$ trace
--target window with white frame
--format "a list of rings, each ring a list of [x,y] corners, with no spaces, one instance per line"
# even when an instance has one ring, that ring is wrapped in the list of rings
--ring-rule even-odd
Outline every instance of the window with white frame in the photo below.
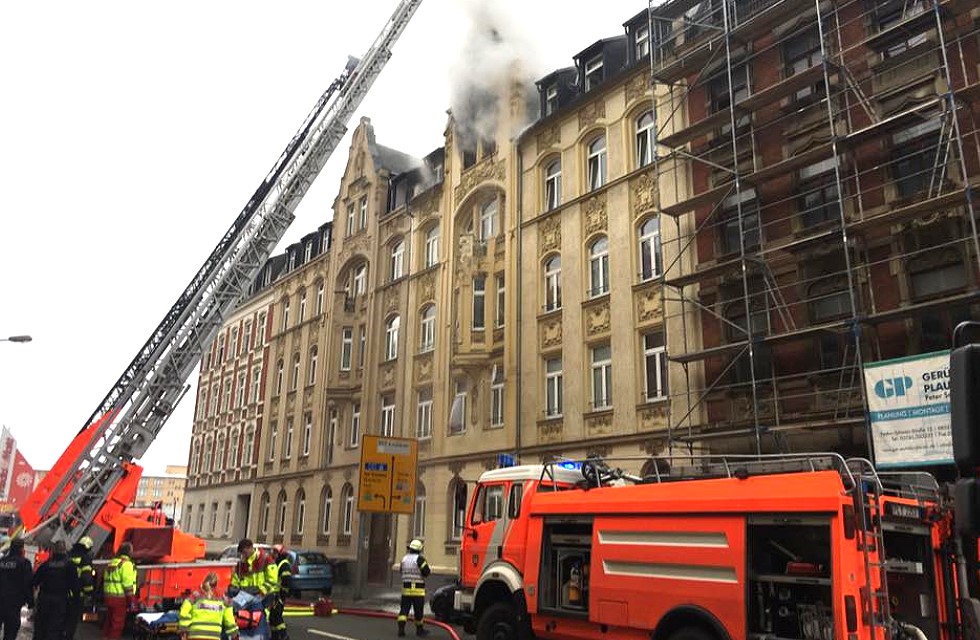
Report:
[[[589,245],[590,275],[590,297],[594,297],[607,293],[609,289],[609,268],[608,241],[606,236],[599,236]]]
[[[343,535],[348,536],[352,535],[353,518],[354,510],[354,498],[353,489],[350,484],[345,484],[343,491],[343,518],[342,529]]]
[[[561,162],[558,158],[547,166],[545,172],[545,202],[546,211],[551,211],[561,205]]]
[[[284,331],[289,327],[289,319],[290,303],[288,298],[281,303],[282,323],[281,330]]]
[[[304,531],[306,512],[306,508],[305,493],[301,490],[297,492],[295,521],[295,534],[302,536]]]
[[[385,343],[385,360],[390,361],[396,359],[398,354],[398,343],[400,323],[400,316],[395,315],[390,318],[386,324]]]
[[[351,367],[353,343],[353,327],[342,327],[342,333],[341,356],[340,371],[350,371]]]
[[[223,409],[225,412],[229,411],[232,407],[232,381],[229,379],[224,381],[223,399],[224,403],[223,405]]]
[[[352,283],[353,296],[357,297],[365,294],[366,290],[367,267],[364,263],[354,268]]]
[[[312,259],[313,246],[313,242],[311,241],[306,244],[305,248],[304,257],[304,262],[308,262]]]
[[[553,84],[548,86],[545,92],[545,116],[551,115],[553,113],[558,110],[559,92],[557,84]]]
[[[281,394],[283,389],[284,375],[284,364],[282,360],[277,361],[276,395]]]
[[[490,425],[494,427],[504,426],[504,383],[503,366],[499,364],[494,364],[492,370],[491,378],[490,409]]]
[[[640,276],[642,281],[647,281],[659,277],[663,271],[663,261],[659,218],[654,216],[643,222],[639,230],[639,242]]]
[[[273,422],[270,424],[269,439],[269,448],[268,446],[269,455],[268,459],[270,462],[275,460],[275,454],[277,442],[278,430],[278,426],[277,422]]]
[[[394,428],[395,408],[394,399],[390,396],[382,396],[381,401],[380,428],[381,435],[385,437],[390,437],[394,436]]]
[[[450,409],[449,430],[450,435],[458,434],[464,432],[466,427],[467,392],[466,383],[462,380],[456,380],[454,383],[454,398]]]
[[[254,447],[254,433],[250,427],[245,433],[242,457],[242,466],[249,466],[253,463]]]
[[[354,402],[352,405],[352,412],[349,443],[351,448],[355,448],[359,446],[360,440],[360,433],[361,429],[360,425],[361,415],[361,407],[359,402]]]
[[[602,187],[606,181],[607,164],[606,153],[606,141],[605,136],[600,136],[589,144],[587,158],[588,189],[591,191]]]
[[[219,336],[218,342],[217,359],[217,363],[220,364],[225,362],[225,335],[223,334]]]
[[[366,197],[361,197],[359,204],[359,227],[362,231],[367,228],[367,218],[368,202]]]
[[[389,277],[392,282],[404,276],[404,264],[405,244],[403,240],[399,240],[391,247],[390,264],[390,269]]]
[[[655,136],[656,132],[654,115],[654,111],[647,111],[640,116],[636,121],[636,153],[637,167],[644,167],[652,162],[655,149]]]
[[[292,369],[292,373],[290,383],[290,390],[295,391],[298,387],[298,383],[300,375],[300,354],[294,354],[293,358]]]
[[[423,309],[420,315],[420,343],[419,348],[420,352],[428,352],[434,350],[435,338],[435,325],[436,313],[434,304],[428,304]]]
[[[358,341],[358,360],[357,365],[358,369],[363,369],[366,355],[366,326],[362,324],[358,329],[359,336]]]
[[[415,504],[412,520],[413,534],[413,538],[424,538],[425,534],[426,506],[426,498],[424,486],[420,482],[417,486]]]
[[[592,392],[592,409],[604,409],[612,406],[612,371],[611,346],[607,344],[591,348]]]
[[[220,396],[220,385],[211,385],[210,410],[210,415],[212,416],[217,415],[218,411]]]
[[[480,231],[479,240],[485,242],[496,235],[497,231],[497,199],[491,199],[483,204],[480,209]]]
[[[244,355],[251,347],[253,331],[253,325],[252,320],[247,320],[244,325],[243,337],[242,338],[240,355]]]
[[[219,508],[217,502],[213,502],[211,506],[211,517],[210,532],[212,536],[216,536],[218,533],[217,525]]]
[[[332,488],[328,485],[323,488],[323,502],[321,522],[321,534],[324,536],[329,536],[331,529],[332,507]]]
[[[598,86],[603,81],[603,58],[601,54],[592,58],[585,63],[585,91],[587,92]]]
[[[355,207],[353,204],[349,204],[347,208],[346,233],[346,237],[353,235],[355,228]]]
[[[193,446],[193,450],[191,458],[191,474],[195,475],[199,472],[200,468],[200,458],[201,448],[199,440],[195,440]]]
[[[205,505],[203,503],[199,505],[198,512],[198,527],[197,529],[200,534],[204,532]]]
[[[310,356],[308,368],[308,377],[307,384],[311,385],[315,384],[316,380],[318,356],[318,350],[317,346],[313,346],[310,351]]]
[[[265,342],[266,325],[267,319],[267,314],[263,312],[259,316],[259,321],[256,330],[256,336],[255,343],[256,347],[264,346]]]
[[[634,51],[636,60],[640,60],[650,54],[650,33],[648,25],[642,25],[637,28],[635,32],[635,46]]]
[[[213,461],[213,471],[220,471],[223,467],[225,448],[225,438],[224,434],[219,434],[216,439],[215,451]]]
[[[286,526],[287,501],[284,494],[281,494],[278,503],[277,533],[281,536],[285,534]]]
[[[329,423],[326,448],[326,461],[328,466],[333,464],[334,457],[334,448],[337,442],[337,435],[339,423],[339,415],[337,409],[331,409],[329,413]]]
[[[319,282],[317,286],[317,290],[315,304],[315,312],[317,316],[321,315],[323,311],[324,295],[324,282]]]
[[[416,439],[426,439],[431,438],[432,432],[432,413],[433,401],[431,388],[420,389],[418,393],[417,412]]]
[[[302,442],[302,456],[308,456],[310,452],[313,426],[313,419],[311,413],[305,413],[304,428]]]
[[[546,398],[546,415],[550,417],[562,416],[562,377],[563,373],[562,366],[562,357],[548,359],[546,362],[545,372]]]
[[[667,397],[667,361],[665,344],[663,331],[648,333],[643,336],[645,387],[645,392],[647,401],[662,399]]]
[[[305,319],[306,315],[307,299],[307,294],[305,289],[302,289],[299,295],[299,314],[298,323],[302,323]]]
[[[544,280],[545,294],[545,310],[549,311],[561,308],[561,256],[556,254],[549,258],[545,264],[545,276]]]
[[[261,523],[260,530],[263,536],[268,535],[270,515],[270,499],[268,494],[264,494],[261,503]]]
[[[496,287],[495,318],[495,327],[500,328],[504,326],[506,317],[505,314],[506,311],[505,278],[503,274],[499,274],[495,277]]]
[[[428,268],[437,264],[439,260],[439,225],[434,225],[426,231],[424,247],[424,267]]]
[[[283,444],[283,459],[287,460],[291,457],[294,431],[293,417],[288,417],[286,423],[286,427]]]
[[[247,384],[247,376],[245,372],[239,374],[237,383],[236,396],[236,406],[240,408],[245,405]]]
[[[228,353],[229,359],[233,359],[239,352],[239,327],[234,327],[231,332],[231,341],[230,348]]]
[[[483,330],[485,327],[485,294],[486,278],[483,276],[477,276],[473,278],[472,328],[475,330]]]

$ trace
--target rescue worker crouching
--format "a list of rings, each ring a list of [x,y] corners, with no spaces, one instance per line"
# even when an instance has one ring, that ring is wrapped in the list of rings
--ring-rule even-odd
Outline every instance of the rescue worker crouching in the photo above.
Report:
[[[289,583],[291,575],[291,566],[289,554],[283,545],[277,544],[271,548],[276,561],[277,579],[277,585],[271,602],[269,606],[269,619],[271,630],[272,640],[288,640],[288,633],[284,616],[285,600],[289,595]]]
[[[78,575],[80,591],[80,597],[76,602],[76,606],[69,611],[65,634],[67,640],[73,639],[83,612],[90,611],[93,607],[95,578],[91,550],[94,544],[90,536],[84,536],[78,542],[74,544],[68,555],[69,559],[74,566]]]
[[[104,602],[106,606],[106,615],[103,627],[103,637],[109,639],[118,639],[122,637],[128,611],[135,606],[135,595],[137,574],[134,564],[131,559],[132,551],[132,545],[125,541],[120,547],[117,556],[110,560],[105,570],[103,580]]]
[[[413,539],[408,545],[408,552],[402,557],[400,568],[402,583],[402,589],[400,609],[397,619],[399,637],[405,636],[405,628],[410,610],[414,610],[414,616],[417,636],[429,635],[424,626],[423,616],[425,603],[425,578],[432,572],[422,553],[424,543],[418,539]]]
[[[212,572],[207,574],[200,586],[200,591],[183,601],[179,614],[179,632],[182,640],[222,640],[222,638],[233,639],[239,637],[238,627],[231,607],[217,594],[218,578],[216,573]]]
[[[21,609],[26,604],[30,610],[34,608],[34,598],[32,580],[33,574],[30,562],[24,556],[24,540],[15,538],[9,545],[7,552],[0,560],[0,627],[3,631],[3,640],[15,640],[21,625]]]
[[[63,640],[67,626],[69,612],[75,610],[80,593],[77,571],[67,556],[65,544],[61,541],[54,543],[50,558],[38,568],[34,575],[33,584],[38,590],[36,613],[34,621],[33,640]]]

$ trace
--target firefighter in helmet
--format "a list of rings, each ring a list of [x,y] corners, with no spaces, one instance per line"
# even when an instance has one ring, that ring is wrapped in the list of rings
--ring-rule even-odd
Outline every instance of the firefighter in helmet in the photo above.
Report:
[[[285,600],[289,595],[289,585],[291,573],[290,557],[286,548],[281,544],[277,544],[272,547],[273,556],[275,560],[277,572],[277,588],[269,608],[270,622],[273,640],[288,640],[288,634],[284,617]]]
[[[398,637],[404,637],[409,610],[414,610],[414,614],[417,636],[428,635],[428,631],[424,628],[423,616],[425,601],[425,579],[431,572],[430,566],[422,554],[423,542],[416,538],[408,544],[407,552],[401,560],[400,568],[402,583],[400,610],[397,618],[398,632]]]
[[[77,571],[80,589],[80,598],[76,601],[77,605],[69,612],[65,630],[66,638],[70,640],[74,637],[78,622],[84,612],[92,609],[94,592],[95,576],[91,551],[94,543],[90,536],[84,536],[72,546],[68,556]]]

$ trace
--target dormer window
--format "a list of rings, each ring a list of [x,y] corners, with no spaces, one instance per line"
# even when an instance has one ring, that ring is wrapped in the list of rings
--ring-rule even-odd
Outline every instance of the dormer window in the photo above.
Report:
[[[603,59],[601,54],[586,62],[585,67],[585,91],[590,91],[599,85],[603,79]]]
[[[643,25],[636,30],[635,35],[635,49],[636,59],[640,60],[647,56],[650,52],[650,33],[648,25]]]
[[[313,241],[311,240],[306,244],[305,251],[305,257],[304,262],[309,262],[312,257],[313,245]]]
[[[558,110],[558,89],[557,85],[551,85],[546,89],[545,108],[545,116],[550,115]]]
[[[289,254],[289,270],[293,270],[295,268],[296,264],[296,252],[294,251],[290,251]]]

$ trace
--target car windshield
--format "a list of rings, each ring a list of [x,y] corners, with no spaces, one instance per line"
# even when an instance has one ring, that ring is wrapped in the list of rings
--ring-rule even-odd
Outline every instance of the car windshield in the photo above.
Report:
[[[328,564],[327,558],[324,554],[316,552],[299,552],[297,555],[299,565],[321,565]]]

